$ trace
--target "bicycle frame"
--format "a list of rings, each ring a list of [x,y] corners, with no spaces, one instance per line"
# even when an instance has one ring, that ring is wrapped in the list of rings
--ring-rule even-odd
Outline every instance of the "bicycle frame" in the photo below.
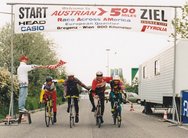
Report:
[[[117,119],[118,127],[122,126],[121,125],[121,112],[120,107],[121,109],[120,105],[121,107],[119,100],[119,98],[117,102],[116,100],[114,103],[114,111],[113,115],[114,125],[116,125],[116,121]]]
[[[54,124],[53,119],[53,111],[52,113],[53,109],[53,104],[52,97],[49,95],[47,95],[47,100],[45,104],[45,122],[47,127],[49,127],[51,121],[52,125]]]
[[[70,116],[69,114],[70,123],[70,128],[72,128],[72,126],[75,126],[75,122],[74,121],[75,117],[75,113],[73,113],[74,103],[74,98],[78,98],[79,97],[72,95],[74,96],[68,96],[65,98],[70,98],[71,102],[70,105],[69,109],[70,107],[69,112]]]
[[[100,97],[95,97],[95,101],[97,104],[95,114],[96,122],[96,126],[97,124],[99,129],[101,126],[101,117],[102,119],[101,110],[101,102],[99,98]]]
[[[73,128],[71,127],[75,125],[74,120],[74,114],[72,110],[73,110],[74,106],[74,100],[73,96],[69,97],[71,98],[70,109],[70,128]]]

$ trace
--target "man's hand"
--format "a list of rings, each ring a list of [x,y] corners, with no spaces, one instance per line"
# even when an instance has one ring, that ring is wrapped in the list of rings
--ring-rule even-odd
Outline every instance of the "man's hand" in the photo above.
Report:
[[[65,102],[66,100],[66,99],[63,95],[62,97],[62,102]]]
[[[123,104],[125,104],[127,103],[126,99],[122,99],[123,101],[122,100]]]
[[[35,68],[48,68],[46,66],[40,65],[36,65]]]
[[[91,89],[89,89],[88,92],[90,93],[94,90]]]
[[[100,97],[98,95],[94,95],[94,98],[97,99]]]

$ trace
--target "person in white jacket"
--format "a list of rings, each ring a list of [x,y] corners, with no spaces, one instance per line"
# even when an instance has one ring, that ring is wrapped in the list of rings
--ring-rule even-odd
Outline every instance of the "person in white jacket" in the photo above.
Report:
[[[25,103],[28,93],[28,72],[34,69],[39,68],[45,68],[46,66],[30,65],[28,65],[26,64],[28,60],[29,60],[27,56],[21,56],[19,60],[20,60],[20,64],[17,70],[18,79],[19,83],[19,95],[18,104],[19,112],[27,112],[27,110],[25,108]]]

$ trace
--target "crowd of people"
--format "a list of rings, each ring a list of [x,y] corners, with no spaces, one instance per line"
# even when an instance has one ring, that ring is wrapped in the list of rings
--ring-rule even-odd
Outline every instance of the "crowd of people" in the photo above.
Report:
[[[97,73],[96,71],[96,76],[93,80],[91,86],[91,88],[87,86],[83,83],[77,78],[75,76],[73,73],[69,73],[66,80],[61,79],[59,80],[54,79],[50,76],[47,76],[45,82],[42,87],[40,97],[40,101],[41,103],[45,103],[48,95],[51,95],[53,103],[53,111],[54,123],[58,121],[56,117],[57,113],[57,109],[56,100],[57,100],[56,89],[55,83],[62,83],[64,86],[64,94],[62,98],[63,99],[67,99],[68,106],[67,107],[67,111],[69,114],[70,105],[71,101],[70,97],[74,95],[74,106],[76,114],[75,118],[75,122],[78,123],[79,121],[79,104],[78,100],[80,91],[79,92],[78,85],[86,89],[89,93],[89,99],[91,103],[92,107],[91,112],[95,112],[96,110],[96,106],[94,100],[97,96],[98,97],[101,103],[101,113],[102,117],[101,120],[102,124],[104,122],[103,117],[105,106],[105,94],[106,84],[109,83],[110,85],[111,91],[109,96],[109,100],[111,103],[111,112],[113,113],[114,109],[113,104],[114,106],[114,101],[119,99],[122,103],[123,101],[123,97],[126,98],[126,94],[124,92],[125,88],[124,85],[119,76],[107,77],[103,76],[103,72],[99,71]],[[20,65],[17,70],[20,90],[19,88],[19,98],[18,102],[19,112],[28,112],[25,108],[25,104],[28,93],[28,72],[34,69],[41,68],[47,68],[47,66],[29,65],[27,65],[27,61],[29,60],[26,56],[22,56],[20,59]]]

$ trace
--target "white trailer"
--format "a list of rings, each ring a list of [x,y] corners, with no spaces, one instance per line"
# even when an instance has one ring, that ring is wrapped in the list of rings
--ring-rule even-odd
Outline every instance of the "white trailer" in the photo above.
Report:
[[[151,108],[154,107],[159,106],[163,107],[168,108],[172,106],[173,90],[173,83],[175,82],[175,88],[176,100],[179,101],[180,94],[181,90],[183,90],[188,89],[188,40],[180,40],[177,42],[176,51],[176,60],[175,58],[176,63],[175,70],[176,70],[175,75],[176,73],[175,81],[172,80],[174,80],[174,47],[171,47],[165,51],[161,53],[149,60],[145,62],[139,66],[139,92],[138,92],[141,99],[141,104],[145,106],[145,112],[148,113],[152,112]]]

